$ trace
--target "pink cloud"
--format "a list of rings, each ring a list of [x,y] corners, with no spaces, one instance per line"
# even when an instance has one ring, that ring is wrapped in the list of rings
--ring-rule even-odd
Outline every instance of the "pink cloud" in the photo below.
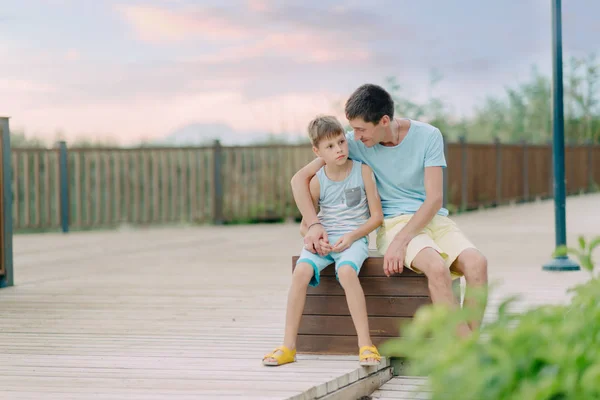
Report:
[[[263,56],[276,54],[280,57],[284,57],[298,63],[329,63],[347,60],[355,62],[368,60],[371,55],[369,51],[359,46],[354,47],[349,43],[338,43],[333,37],[312,32],[296,32],[292,33],[271,33],[249,45],[232,46],[224,48],[216,53],[205,55],[195,60],[201,63],[210,64],[216,64],[230,62],[239,62],[250,59],[259,58]]]
[[[48,104],[43,107],[27,107],[16,104],[8,110],[12,128],[25,128],[26,132],[38,135],[49,143],[56,138],[56,132],[62,130],[67,141],[72,141],[84,134],[90,138],[115,140],[121,144],[126,145],[139,143],[143,139],[159,138],[164,136],[183,124],[191,122],[211,123],[223,122],[240,131],[261,131],[267,133],[278,133],[282,130],[304,132],[309,119],[318,113],[336,113],[332,106],[341,96],[332,92],[292,93],[257,99],[248,99],[236,91],[215,91],[209,92],[173,95],[168,98],[141,95],[133,99],[109,101],[90,101],[77,106]],[[149,119],[148,115],[161,116]]]
[[[357,43],[350,42],[348,35],[307,27],[297,26],[291,32],[278,31],[276,26],[265,27],[266,21],[244,19],[228,15],[221,15],[215,10],[194,10],[176,11],[164,8],[149,6],[127,6],[121,5],[116,8],[131,26],[140,40],[156,43],[168,41],[181,41],[197,39],[216,41],[231,40],[244,40],[244,44],[222,46],[216,53],[203,55],[199,61],[210,64],[226,62],[237,62],[241,60],[276,54],[300,62],[324,63],[341,61],[350,59],[354,62],[363,61],[369,58],[370,54],[364,47]],[[265,12],[272,10],[270,3],[264,0],[247,0],[248,8],[254,11]]]
[[[267,12],[271,10],[272,8],[270,2],[266,0],[247,0],[246,3],[249,10],[256,12]]]
[[[197,10],[181,12],[169,10],[164,8],[149,6],[119,5],[115,8],[132,27],[137,37],[141,40],[154,43],[173,41],[179,41],[199,37],[206,40],[243,39],[248,33],[248,28],[233,24],[224,17],[209,13],[204,10]]]

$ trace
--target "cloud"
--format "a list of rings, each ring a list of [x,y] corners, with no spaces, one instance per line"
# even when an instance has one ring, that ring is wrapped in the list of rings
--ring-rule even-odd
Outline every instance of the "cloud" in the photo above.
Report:
[[[230,39],[243,39],[254,29],[250,27],[232,23],[226,14],[221,15],[214,10],[200,9],[171,10],[171,9],[153,6],[131,5],[117,5],[116,9],[132,27],[137,38],[150,43],[158,43],[196,39],[219,41]]]
[[[225,123],[242,133],[250,131],[270,133],[278,133],[283,131],[304,132],[308,120],[318,113],[336,111],[331,109],[333,100],[337,98],[337,94],[322,91],[311,93],[291,93],[256,99],[248,99],[236,91],[216,91],[192,94],[183,93],[166,97],[138,95],[135,99],[125,99],[106,101],[90,101],[78,105],[75,113],[73,106],[49,103],[41,107],[33,107],[12,113],[11,126],[18,128],[24,127],[27,132],[34,132],[51,141],[56,131],[65,129],[65,139],[71,141],[83,134],[93,138],[115,138],[119,144],[136,144],[141,140],[161,137],[181,126],[183,122]],[[149,118],[149,114],[160,118]]]
[[[247,0],[246,3],[247,7],[250,11],[257,12],[267,12],[271,10],[272,6],[269,1],[265,0]]]

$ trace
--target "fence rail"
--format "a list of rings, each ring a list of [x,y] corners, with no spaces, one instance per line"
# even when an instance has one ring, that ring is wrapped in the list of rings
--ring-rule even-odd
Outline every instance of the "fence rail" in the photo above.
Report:
[[[55,149],[31,149],[13,148],[11,153],[14,229],[18,231],[30,230],[87,229],[94,227],[112,227],[123,223],[138,224],[197,223],[228,223],[277,220],[299,217],[289,183],[291,175],[315,157],[306,145],[224,147],[216,143],[211,147],[114,149],[102,148],[66,148],[65,144]],[[550,146],[519,144],[474,144],[463,141],[446,144],[447,169],[444,198],[451,212],[552,196],[552,155]],[[600,179],[600,145],[566,146],[566,185],[568,194],[596,190]]]

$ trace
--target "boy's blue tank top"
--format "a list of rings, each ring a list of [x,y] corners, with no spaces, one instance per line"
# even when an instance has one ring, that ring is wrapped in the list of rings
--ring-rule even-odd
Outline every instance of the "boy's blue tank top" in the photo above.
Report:
[[[318,215],[319,219],[329,236],[341,236],[356,229],[367,221],[370,216],[362,174],[362,163],[358,161],[352,160],[353,165],[349,174],[344,180],[338,182],[330,180],[326,175],[324,166],[317,173],[320,186],[320,195],[319,202],[320,210]]]

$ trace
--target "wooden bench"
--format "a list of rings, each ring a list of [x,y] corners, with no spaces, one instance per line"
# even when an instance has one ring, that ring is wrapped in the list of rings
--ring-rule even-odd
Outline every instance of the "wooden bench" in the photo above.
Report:
[[[403,273],[386,277],[383,272],[383,256],[370,256],[365,262],[359,274],[362,287],[365,294],[371,339],[377,346],[386,340],[400,335],[401,324],[412,319],[419,307],[431,303],[426,276],[404,268]],[[306,302],[302,316],[296,347],[299,353],[318,354],[347,354],[356,355],[358,351],[356,331],[348,308],[344,291],[335,276],[334,263],[322,270],[319,287],[308,287]],[[454,294],[460,296],[460,283],[457,278],[453,284]],[[292,272],[294,269],[298,256],[292,256]]]

